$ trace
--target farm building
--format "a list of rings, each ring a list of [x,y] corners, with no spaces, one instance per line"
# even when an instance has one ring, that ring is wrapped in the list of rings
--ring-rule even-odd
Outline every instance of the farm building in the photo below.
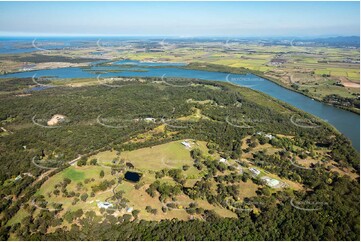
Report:
[[[97,204],[99,208],[103,208],[107,209],[111,207],[113,207],[113,205],[111,203],[107,202],[98,202]]]
[[[270,134],[265,134],[262,132],[256,132],[256,135],[261,135],[267,138],[272,139],[276,137]]]
[[[271,139],[275,138],[274,137],[273,135],[269,134],[265,134],[264,137]]]
[[[225,158],[221,158],[219,161],[219,162],[224,163],[228,162],[227,161]]]
[[[258,176],[260,173],[261,172],[257,169],[255,168],[251,168],[249,169],[254,175]]]
[[[157,120],[154,118],[144,118],[144,121],[149,122],[153,122],[153,123]]]
[[[187,148],[191,148],[191,146],[189,142],[185,141],[181,142],[181,144],[185,146]]]
[[[22,178],[21,174],[20,176],[19,174],[15,179],[15,181],[21,180]]]
[[[278,180],[267,177],[262,178],[263,182],[264,180],[268,186],[273,188],[278,186],[280,185],[280,181],[278,181]]]

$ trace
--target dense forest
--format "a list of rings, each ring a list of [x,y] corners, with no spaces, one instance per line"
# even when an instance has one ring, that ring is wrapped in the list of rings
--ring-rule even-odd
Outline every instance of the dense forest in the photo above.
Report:
[[[348,107],[360,109],[360,100],[357,98],[344,98],[336,94],[331,94],[333,95],[327,95],[323,100],[324,102],[335,105],[341,107]]]
[[[310,153],[316,148],[328,147],[328,157],[345,167],[351,166],[359,172],[359,154],[352,147],[349,141],[327,124],[286,104],[255,91],[225,83],[191,80],[193,84],[182,88],[162,84],[160,77],[137,80],[120,88],[114,88],[107,86],[55,87],[39,91],[26,92],[19,97],[18,92],[26,90],[31,80],[25,79],[2,80],[0,100],[0,121],[7,133],[1,136],[0,150],[1,220],[0,239],[7,240],[12,232],[20,239],[29,240],[255,240],[359,240],[359,181],[326,169],[321,165],[312,170],[297,169],[288,161],[291,156],[298,153],[291,146],[298,146]],[[9,227],[7,223],[23,204],[31,198],[47,177],[39,177],[46,171],[32,164],[33,157],[59,161],[54,174],[67,167],[67,162],[81,155],[85,156],[101,150],[133,150],[184,138],[190,138],[206,141],[225,158],[239,159],[245,151],[241,149],[243,137],[260,132],[295,136],[294,141],[287,139],[263,140],[258,136],[258,142],[268,142],[287,151],[270,156],[260,152],[252,158],[265,169],[282,177],[301,183],[306,192],[280,191],[272,194],[264,190],[257,198],[257,211],[237,212],[237,219],[219,217],[212,211],[204,211],[202,220],[185,221],[171,220],[155,221],[133,220],[128,216],[115,217],[105,211],[102,217],[92,212],[80,211],[71,215],[70,221],[78,221],[67,228],[59,228],[48,234],[48,228],[58,226],[64,218],[54,218],[57,212],[42,210],[36,215],[33,206],[26,207],[31,215],[24,218],[22,222]],[[235,175],[213,177],[216,172],[226,168],[201,158],[199,152],[195,151],[191,154],[195,160],[206,167],[209,174],[193,186],[182,190],[188,197],[202,197],[212,203],[227,207],[224,200],[238,191],[231,184],[238,179],[248,179]],[[138,134],[146,132],[161,124],[163,120],[167,120],[166,132],[173,135],[160,134],[143,143],[131,143],[127,142]],[[293,208],[290,196],[297,200],[322,201],[324,206],[322,210],[304,211]],[[308,129],[292,124],[291,119],[293,115],[310,120],[319,128]],[[66,119],[60,125],[49,128],[47,121],[55,114],[65,115]],[[217,188],[217,196],[212,195],[208,190],[207,179],[214,179],[221,184]],[[153,183],[148,193],[161,192],[169,189],[180,193],[180,187],[165,188]],[[34,177],[29,176],[11,186],[7,186],[8,180],[25,173],[31,173]],[[196,109],[203,115],[198,121],[182,120],[177,118],[193,115]],[[168,171],[168,175],[181,184],[176,171]],[[154,118],[155,122],[142,122],[146,118]],[[35,182],[38,177],[43,178]]]

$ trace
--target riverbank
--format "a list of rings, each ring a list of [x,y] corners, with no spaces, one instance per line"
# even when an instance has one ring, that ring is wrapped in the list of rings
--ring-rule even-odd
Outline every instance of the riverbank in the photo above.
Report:
[[[241,74],[241,75],[249,73],[262,78],[270,81],[278,85],[291,91],[296,92],[307,97],[318,101],[328,105],[348,111],[356,114],[360,115],[360,111],[359,109],[351,108],[334,104],[333,104],[326,102],[322,99],[311,95],[301,91],[295,89],[289,86],[285,85],[281,82],[274,78],[269,77],[265,75],[264,74],[263,72],[251,70],[246,68],[239,67],[239,68],[220,65],[214,64],[205,63],[193,62],[182,68],[184,69],[199,70],[217,72],[229,73],[234,74]]]

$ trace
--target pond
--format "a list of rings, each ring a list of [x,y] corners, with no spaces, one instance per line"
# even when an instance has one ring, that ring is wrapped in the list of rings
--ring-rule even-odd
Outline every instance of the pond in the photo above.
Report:
[[[132,172],[128,171],[125,174],[125,179],[131,182],[137,182],[141,179],[142,175],[142,174],[136,172]]]

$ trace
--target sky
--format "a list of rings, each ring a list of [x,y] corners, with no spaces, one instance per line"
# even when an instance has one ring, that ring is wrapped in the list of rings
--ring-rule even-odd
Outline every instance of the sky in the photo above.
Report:
[[[72,35],[79,36],[83,35],[106,36],[171,36],[184,37],[207,36],[234,36],[253,37],[266,36],[270,37],[285,36],[337,36],[360,35],[360,7],[359,2],[0,2],[0,36],[35,36]]]

